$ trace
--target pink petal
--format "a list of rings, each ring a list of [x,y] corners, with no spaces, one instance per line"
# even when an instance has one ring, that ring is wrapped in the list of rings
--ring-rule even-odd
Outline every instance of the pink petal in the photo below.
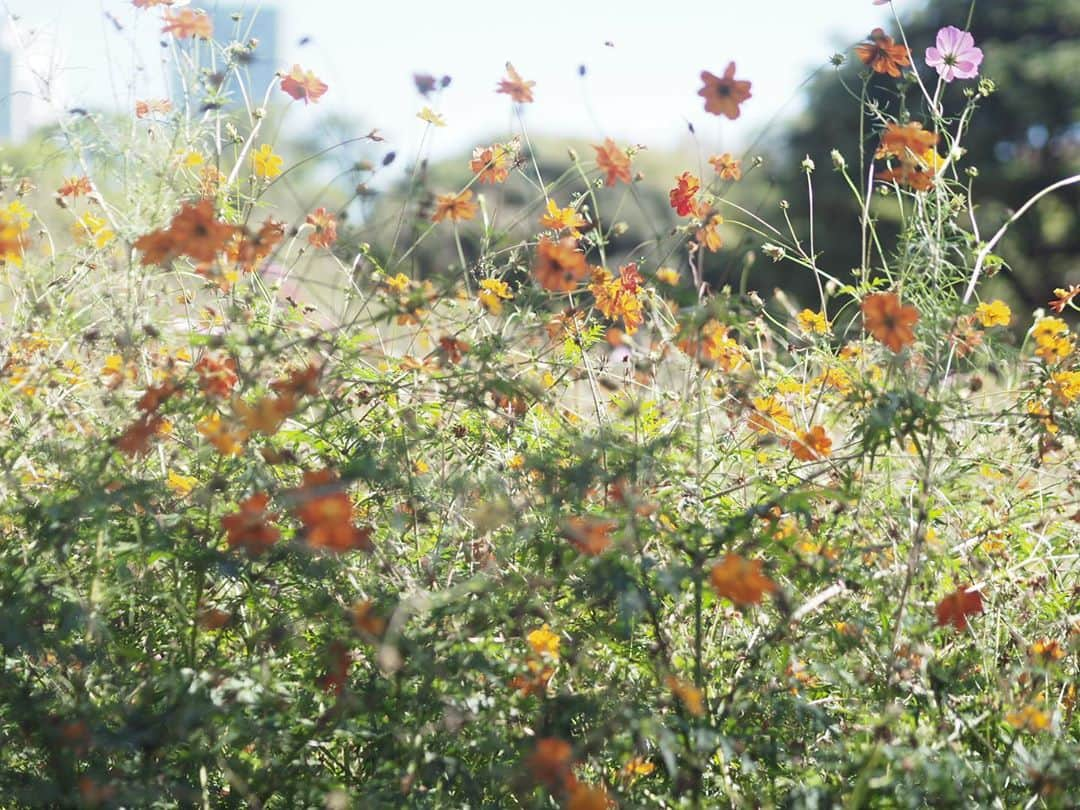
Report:
[[[941,52],[936,47],[929,47],[926,51],[926,62],[928,66],[934,67],[944,63],[944,60]]]

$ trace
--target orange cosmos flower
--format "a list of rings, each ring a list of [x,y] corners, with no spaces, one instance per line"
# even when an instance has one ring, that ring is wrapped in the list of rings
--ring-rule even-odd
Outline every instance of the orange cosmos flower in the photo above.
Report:
[[[597,154],[596,161],[599,168],[607,174],[606,185],[611,186],[615,185],[618,180],[629,184],[632,180],[630,172],[630,159],[624,150],[620,150],[611,138],[607,138],[602,146],[592,145]]]
[[[734,121],[740,116],[740,104],[751,98],[751,82],[734,79],[736,67],[735,62],[730,62],[721,78],[708,71],[702,71],[701,76],[704,85],[697,93],[706,100],[705,110],[715,115],[723,115]]]
[[[267,436],[272,436],[279,430],[283,422],[295,411],[297,404],[293,396],[287,394],[279,396],[269,396],[260,398],[252,405],[238,399],[233,404],[234,413],[251,433],[261,433]]]
[[[673,675],[668,675],[665,679],[665,683],[682,704],[688,713],[696,717],[705,715],[704,698],[701,690],[692,684]]]
[[[228,395],[238,382],[238,376],[236,372],[236,361],[231,357],[223,358],[207,355],[197,362],[194,368],[199,377],[199,386],[204,393],[212,397],[223,397]]]
[[[914,327],[919,319],[918,311],[913,307],[902,305],[898,296],[893,293],[875,293],[865,297],[861,306],[865,328],[873,337],[896,353],[915,342]]]
[[[555,292],[567,292],[573,290],[588,272],[588,267],[584,254],[578,250],[576,241],[568,237],[556,242],[545,237],[539,241],[533,272],[539,282],[545,289]]]
[[[611,533],[618,525],[615,521],[596,518],[575,516],[568,519],[563,523],[562,532],[563,536],[582,553],[588,556],[597,556],[605,551],[612,543]]]
[[[282,78],[281,89],[295,100],[303,100],[305,104],[318,102],[328,89],[328,85],[323,82],[311,71],[304,71],[301,66],[294,64],[291,72]]]
[[[580,237],[580,228],[585,227],[588,223],[578,212],[574,207],[560,208],[553,198],[547,201],[546,213],[540,217],[540,226],[557,231],[566,230],[575,237]]]
[[[724,154],[711,156],[708,161],[714,168],[717,175],[723,180],[739,181],[742,176],[741,161],[734,158],[729,152]]]
[[[243,272],[253,272],[259,264],[267,258],[284,238],[285,232],[285,224],[268,218],[255,234],[246,229],[238,230],[225,251],[229,260],[237,265]]]
[[[885,74],[898,79],[901,74],[900,68],[910,66],[910,54],[904,45],[895,43],[892,37],[886,35],[881,28],[875,28],[869,37],[870,42],[861,44],[855,47],[855,51],[860,60],[875,72]]]
[[[322,372],[322,367],[315,363],[311,363],[304,368],[291,371],[288,377],[274,381],[269,386],[280,394],[305,395],[315,396],[319,391],[318,382]]]
[[[137,118],[142,119],[156,113],[166,114],[172,110],[172,105],[170,101],[166,99],[158,99],[154,100],[140,100],[136,101],[135,110]]]
[[[696,231],[695,236],[696,241],[711,252],[718,252],[723,246],[723,240],[719,232],[719,226],[724,223],[723,217],[717,213],[713,213],[706,216],[701,227]]]
[[[593,786],[582,784],[577,784],[570,788],[565,806],[566,810],[608,810],[616,805],[603,786]]]
[[[572,772],[573,758],[573,747],[565,740],[550,737],[537,740],[535,747],[527,762],[530,772],[535,780],[553,792],[557,792],[576,782]]]
[[[169,379],[157,386],[153,386],[147,389],[135,405],[137,409],[147,414],[155,413],[178,389],[178,385],[174,382],[170,380]]]
[[[983,613],[983,603],[980,591],[961,587],[941,600],[936,607],[935,611],[938,625],[943,626],[951,623],[956,629],[961,631],[967,628],[969,616]]]
[[[338,478],[333,471],[326,469],[319,471],[305,473],[302,486],[297,495],[299,502],[294,511],[306,530],[306,539],[309,545],[340,552],[356,549],[371,550],[370,529],[362,529],[353,525],[353,505],[348,495],[338,484]]]
[[[148,452],[150,448],[150,440],[165,426],[165,419],[152,413],[146,413],[126,429],[115,441],[115,447],[129,457],[138,457]]]
[[[534,99],[532,89],[535,85],[535,81],[525,81],[516,70],[511,63],[507,61],[506,65],[507,77],[499,82],[496,92],[509,95],[516,103],[532,103]]]
[[[195,37],[207,40],[211,39],[213,34],[213,24],[211,18],[203,11],[184,8],[175,15],[167,11],[164,14],[163,20],[166,24],[161,33],[171,33],[178,39],[187,39]]]
[[[765,593],[771,593],[777,590],[776,584],[762,573],[762,562],[758,560],[748,560],[737,554],[731,553],[713,567],[710,574],[711,585],[719,596],[728,598],[737,605],[742,606],[761,603]]]
[[[511,165],[512,151],[504,145],[495,144],[487,147],[476,147],[473,152],[472,158],[470,162],[470,169],[476,175],[479,182],[483,184],[496,184],[504,182],[508,178]]]
[[[270,496],[265,493],[257,493],[239,503],[239,511],[221,517],[221,524],[227,535],[227,540],[230,548],[242,548],[252,557],[258,557],[280,540],[280,531],[269,522],[276,519],[277,515],[265,512]]]
[[[67,179],[57,192],[62,197],[68,197],[77,198],[84,195],[89,195],[93,189],[90,179],[85,176]]]
[[[790,441],[789,446],[795,458],[801,461],[816,461],[831,455],[832,441],[822,426],[814,426],[808,431],[799,432],[798,439]]]
[[[223,250],[236,231],[234,227],[216,220],[213,201],[205,199],[193,204],[187,202],[173,218],[168,228],[155,231],[136,240],[134,246],[143,253],[142,265],[162,264],[177,256],[185,255],[200,263],[210,263]]]
[[[337,241],[337,219],[322,206],[307,216],[306,223],[313,226],[313,230],[308,237],[309,244],[313,246],[328,249]]]
[[[453,193],[438,195],[436,199],[436,209],[432,217],[433,221],[437,223],[447,219],[455,222],[471,220],[475,217],[478,210],[478,205],[471,201],[474,193],[470,190],[466,190],[457,195]]]
[[[594,295],[596,306],[607,319],[621,318],[627,334],[633,334],[643,321],[642,304],[640,297],[640,283],[642,278],[634,262],[620,268],[620,275],[618,279],[613,279],[610,273],[604,268],[595,268],[590,290]]]
[[[686,171],[676,178],[677,186],[669,191],[669,199],[671,207],[675,209],[678,216],[696,216],[698,212],[698,205],[694,198],[701,187],[699,179],[691,173]]]
[[[879,159],[892,156],[904,159],[915,159],[925,154],[927,150],[934,149],[939,141],[939,134],[925,130],[921,122],[912,122],[902,125],[890,122],[882,134],[880,144],[875,156]]]

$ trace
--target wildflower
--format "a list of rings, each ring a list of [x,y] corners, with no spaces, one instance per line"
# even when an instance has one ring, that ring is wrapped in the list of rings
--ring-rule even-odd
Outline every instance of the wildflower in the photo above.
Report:
[[[294,65],[290,73],[284,76],[281,83],[281,89],[295,100],[303,100],[305,104],[318,102],[328,89],[328,85],[323,82],[310,70],[305,72],[300,65]]]
[[[762,573],[762,562],[758,560],[748,560],[735,553],[725,555],[723,560],[712,567],[710,574],[710,582],[717,595],[729,599],[738,606],[759,604],[766,593],[771,593],[777,590],[776,584]]]
[[[680,276],[678,271],[668,267],[661,267],[656,272],[656,279],[661,282],[670,286],[677,286],[680,280]]]
[[[831,456],[832,441],[822,426],[814,426],[810,430],[799,432],[798,437],[790,442],[789,446],[795,458],[801,461],[816,461]]]
[[[512,153],[510,149],[500,144],[495,144],[487,147],[476,147],[473,152],[472,158],[470,162],[470,169],[477,177],[479,183],[486,184],[495,184],[504,182],[509,175]]]
[[[612,187],[618,180],[627,183],[632,183],[630,171],[630,159],[625,151],[618,149],[617,145],[611,138],[607,138],[601,146],[592,145],[597,154],[596,159],[598,168],[607,173],[605,184]]]
[[[245,229],[238,229],[226,249],[227,258],[245,272],[253,272],[263,260],[267,258],[284,238],[285,232],[285,225],[268,217],[260,227],[258,231],[253,233]]]
[[[615,521],[589,517],[574,516],[563,522],[562,530],[563,536],[582,553],[588,556],[597,556],[605,551],[613,543],[610,534],[618,525]]]
[[[325,690],[340,696],[344,691],[348,679],[348,675],[353,660],[352,655],[346,646],[337,640],[330,644],[326,654],[327,664],[326,673],[318,679],[318,685]]]
[[[869,37],[870,42],[861,44],[855,47],[855,52],[862,62],[875,72],[889,75],[894,78],[899,78],[901,74],[900,68],[910,66],[910,54],[904,45],[895,43],[892,37],[886,35],[881,28],[875,28]]]
[[[285,394],[278,396],[269,396],[258,399],[253,405],[238,399],[233,403],[233,411],[236,416],[244,425],[247,431],[272,437],[279,429],[282,424],[296,409],[296,399],[290,394]]]
[[[0,209],[0,261],[9,262],[17,266],[21,266],[27,244],[25,234],[28,229],[32,214],[22,203],[17,200]]]
[[[506,282],[498,279],[482,279],[479,284],[480,290],[478,296],[480,304],[490,313],[494,315],[500,315],[503,307],[502,300],[512,300],[513,297]]]
[[[972,35],[953,26],[946,26],[939,30],[936,37],[936,47],[929,47],[926,51],[926,62],[929,67],[935,68],[943,81],[948,83],[956,79],[972,79],[977,77],[984,56],[982,50],[975,46]]]
[[[472,220],[476,215],[478,208],[477,204],[471,201],[474,194],[470,189],[457,194],[453,193],[438,195],[436,199],[436,210],[431,219],[436,223],[448,219],[454,222]]]
[[[824,335],[828,333],[829,329],[829,322],[824,312],[817,312],[807,309],[803,309],[797,316],[797,321],[800,328],[804,334],[811,335]]]
[[[313,362],[301,368],[292,369],[286,377],[271,382],[270,387],[279,394],[295,396],[306,395],[313,396],[319,393],[318,381],[323,369],[319,364]]]
[[[537,655],[546,655],[555,659],[559,659],[559,653],[560,641],[559,636],[551,631],[549,625],[546,623],[539,628],[527,634],[526,639],[533,651]]]
[[[875,293],[865,297],[861,306],[865,328],[875,338],[893,351],[898,353],[905,347],[913,344],[915,339],[913,326],[919,321],[919,314],[914,307],[902,305],[898,296],[893,293]]]
[[[624,778],[630,780],[648,776],[655,772],[656,764],[641,756],[633,756],[623,767],[620,771],[620,775]]]
[[[673,675],[668,675],[665,680],[667,686],[683,705],[687,712],[696,717],[702,717],[705,712],[703,694],[696,686]]]
[[[163,20],[166,24],[161,33],[171,33],[176,39],[187,39],[195,37],[210,41],[213,34],[213,24],[211,18],[203,11],[184,8],[174,15],[167,11],[164,13]]]
[[[787,410],[775,397],[768,397],[754,398],[752,402],[754,409],[749,418],[750,427],[758,433],[772,433],[776,434],[791,433],[795,428],[790,414]]]
[[[172,103],[166,99],[156,99],[152,100],[137,100],[135,106],[135,113],[137,118],[142,119],[147,117],[152,114],[166,114],[172,110]]]
[[[1059,661],[1064,658],[1065,653],[1058,641],[1047,639],[1042,639],[1031,644],[1028,649],[1028,656],[1032,659],[1044,663]]]
[[[143,253],[142,265],[162,264],[177,256],[186,255],[197,262],[210,263],[225,247],[236,231],[234,227],[216,220],[212,201],[204,199],[196,203],[186,203],[173,218],[168,228],[158,230],[137,239],[133,246]]]
[[[560,208],[553,198],[547,200],[546,213],[541,216],[540,223],[542,227],[557,231],[567,230],[575,238],[580,237],[581,233],[579,229],[586,226],[587,222],[572,205],[565,208]]]
[[[174,471],[169,471],[166,480],[166,486],[175,494],[181,497],[186,496],[191,493],[198,484],[198,480],[194,477],[182,475]]]
[[[229,425],[224,422],[219,414],[215,412],[199,421],[196,426],[198,432],[224,456],[233,456],[241,453],[248,438],[247,432]]]
[[[556,242],[543,237],[538,244],[533,273],[539,282],[545,289],[555,292],[567,292],[575,288],[588,271],[588,267],[584,254],[578,250],[574,239],[568,237]]]
[[[1007,723],[1017,730],[1035,733],[1047,730],[1051,724],[1051,719],[1049,714],[1031,705],[1027,705],[1018,710],[1007,714],[1005,718]]]
[[[615,805],[603,786],[593,786],[582,784],[576,784],[570,788],[565,805],[566,810],[607,810]]]
[[[956,629],[961,631],[967,629],[969,616],[983,613],[983,603],[981,593],[977,590],[961,587],[941,600],[936,607],[936,616],[938,625],[943,626],[951,623]]]
[[[336,217],[329,213],[323,206],[306,216],[306,223],[314,227],[308,238],[308,243],[315,247],[327,249],[331,248],[338,238]]]
[[[734,121],[740,114],[740,104],[751,98],[751,82],[735,79],[736,64],[730,61],[722,77],[718,77],[708,71],[702,71],[701,76],[704,85],[697,93],[706,100],[705,111],[717,115],[723,115]]]
[[[145,413],[124,431],[115,441],[116,448],[121,452],[130,457],[138,457],[148,452],[150,447],[150,440],[164,428],[165,422],[163,418],[155,414]]]
[[[712,252],[718,252],[723,246],[723,240],[719,232],[719,226],[724,223],[723,217],[716,212],[706,216],[700,228],[696,231],[695,236],[697,243]]]
[[[985,328],[991,328],[997,326],[1009,326],[1011,319],[1011,310],[1005,303],[999,300],[980,303],[976,309],[976,316],[980,324]]]
[[[496,92],[509,95],[516,103],[532,103],[534,99],[532,89],[535,85],[535,81],[525,81],[516,70],[511,63],[507,61],[506,65],[507,77],[499,81]]]
[[[739,181],[742,177],[741,161],[736,159],[729,153],[725,153],[721,155],[713,155],[707,161],[713,166],[716,173],[722,180]]]
[[[89,239],[98,248],[104,248],[115,239],[115,233],[108,225],[106,220],[87,212],[76,221],[76,233],[82,238]]]
[[[697,215],[698,208],[694,198],[700,189],[700,180],[689,172],[683,172],[676,180],[677,185],[669,193],[670,204],[679,216]]]
[[[226,533],[230,548],[242,548],[252,557],[259,556],[280,540],[280,531],[270,523],[278,517],[266,511],[269,500],[268,493],[257,493],[240,502],[238,511],[221,517],[221,524]]]
[[[283,159],[273,152],[273,146],[264,143],[259,149],[252,152],[253,171],[258,178],[271,179],[279,176],[282,172]]]
[[[597,307],[607,319],[621,318],[627,334],[633,334],[643,321],[642,306],[639,291],[640,276],[637,271],[636,264],[631,264],[621,267],[619,279],[614,279],[606,269],[598,268],[594,271],[590,289],[594,296]]]
[[[174,395],[178,388],[177,384],[169,380],[167,380],[159,385],[148,388],[136,404],[136,408],[145,413],[154,413],[170,398]]]
[[[235,360],[231,357],[220,358],[207,354],[196,363],[194,369],[199,377],[199,386],[204,393],[212,397],[223,397],[228,395],[238,382]]]
[[[1050,380],[1050,388],[1055,397],[1064,404],[1070,404],[1080,396],[1080,371],[1060,371],[1052,374]]]
[[[1066,358],[1072,353],[1074,346],[1073,339],[1065,322],[1058,317],[1045,317],[1038,320],[1032,330],[1032,336],[1036,346],[1035,354],[1047,362],[1054,362]]]
[[[426,106],[417,114],[417,118],[435,127],[444,127],[447,125],[444,117],[427,106]]]
[[[535,747],[527,760],[528,767],[535,781],[545,786],[553,792],[557,792],[573,784],[575,780],[572,772],[573,756],[572,746],[564,740],[551,737],[537,739]]]
[[[386,620],[374,613],[374,603],[368,600],[354,602],[350,610],[353,626],[360,632],[375,638],[381,637],[386,629]]]
[[[1049,302],[1050,308],[1055,312],[1059,313],[1063,312],[1066,307],[1072,305],[1073,300],[1080,294],[1080,285],[1071,285],[1066,289],[1057,287],[1054,291],[1055,299]]]
[[[293,509],[306,530],[305,536],[309,545],[341,552],[353,549],[371,550],[370,529],[362,529],[353,525],[353,506],[348,494],[339,487],[336,474],[329,469],[304,474],[302,487],[296,494],[299,504]]]
[[[738,371],[747,365],[744,351],[735,340],[730,337],[728,328],[713,319],[702,326],[699,339],[685,338],[679,341],[678,345],[680,349],[703,365],[716,364],[723,372],[730,373]]]
[[[471,347],[469,343],[450,336],[444,336],[439,339],[439,346],[440,350],[446,357],[450,363],[457,364],[461,362],[465,355],[470,351]]]
[[[93,189],[90,179],[85,176],[68,178],[57,192],[58,196],[77,198],[84,195],[89,195]]]

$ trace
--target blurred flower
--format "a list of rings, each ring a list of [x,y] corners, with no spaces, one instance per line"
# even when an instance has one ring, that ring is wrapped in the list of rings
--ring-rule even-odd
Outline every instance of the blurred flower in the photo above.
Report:
[[[74,199],[92,193],[93,189],[90,179],[84,175],[80,177],[73,177],[66,180],[57,192],[62,197],[70,197]]]
[[[803,309],[796,317],[799,326],[803,333],[809,335],[824,335],[828,333],[829,329],[829,322],[824,312],[817,312],[807,309]]]
[[[1049,714],[1031,705],[1027,705],[1016,711],[1006,714],[1006,722],[1015,729],[1035,733],[1047,730],[1051,724],[1051,718]]]
[[[471,171],[477,176],[478,182],[485,184],[493,184],[502,183],[508,178],[513,151],[507,146],[500,144],[494,144],[487,147],[476,147],[473,152],[470,167]]]
[[[705,711],[703,694],[696,686],[673,675],[668,675],[664,682],[684,707],[688,713],[696,717],[704,716]]]
[[[983,613],[983,603],[981,593],[977,590],[962,587],[940,600],[935,610],[938,626],[950,624],[960,631],[967,629],[969,616]]]
[[[327,249],[331,248],[338,238],[336,217],[328,212],[326,208],[321,207],[306,216],[306,223],[314,228],[308,237],[309,244],[315,247]]]
[[[558,792],[575,783],[572,770],[573,760],[573,750],[571,745],[563,739],[548,737],[538,739],[533,751],[528,758],[527,763],[530,772],[535,781],[545,786],[552,792]]]
[[[630,159],[624,150],[620,150],[611,138],[607,138],[601,146],[592,145],[597,154],[596,159],[597,165],[606,175],[605,185],[614,186],[618,180],[627,183],[633,182],[630,172]]]
[[[751,98],[751,82],[735,79],[736,64],[730,61],[721,78],[708,71],[702,71],[701,76],[704,85],[697,93],[705,99],[705,111],[717,115],[723,115],[734,121],[740,116],[740,104]]]
[[[425,106],[417,115],[417,118],[435,127],[445,127],[446,123],[445,118],[440,114],[434,111],[429,107]]]
[[[739,181],[742,176],[741,161],[734,158],[729,152],[724,154],[711,156],[708,161],[713,167],[717,175],[723,180]]]
[[[762,572],[762,562],[758,560],[748,560],[737,554],[731,553],[726,555],[722,561],[714,565],[710,573],[710,582],[717,595],[727,598],[738,606],[759,604],[766,593],[771,593],[777,590],[777,585]]]
[[[162,29],[162,33],[171,33],[178,39],[187,39],[195,37],[210,41],[213,34],[213,24],[211,19],[204,11],[184,8],[174,15],[167,11],[164,13],[163,20],[166,24]]]
[[[936,47],[929,47],[926,51],[926,62],[928,66],[935,68],[943,81],[948,83],[956,79],[972,79],[977,77],[984,56],[982,50],[975,46],[972,35],[953,26],[945,26],[937,32]]]
[[[259,556],[280,540],[280,531],[270,523],[278,516],[265,511],[269,501],[268,493],[257,493],[240,502],[238,511],[221,517],[221,524],[226,533],[228,543],[231,548],[242,548],[252,557]]]
[[[913,307],[902,305],[898,296],[893,293],[875,293],[865,297],[861,306],[865,328],[875,338],[896,353],[915,342],[914,327],[919,319],[918,311]]]
[[[588,556],[597,556],[603,553],[612,543],[611,533],[618,525],[615,521],[592,517],[575,516],[564,520],[562,527],[562,533],[565,538],[582,553]]]
[[[328,85],[323,82],[311,71],[304,71],[300,65],[294,65],[290,73],[283,77],[281,84],[281,89],[295,100],[303,100],[306,104],[317,101],[328,91]]]
[[[991,328],[997,326],[1008,326],[1011,321],[1011,310],[1005,303],[999,300],[995,300],[990,302],[984,302],[979,304],[976,309],[976,316],[980,324],[985,328]]]
[[[573,290],[588,272],[588,265],[584,255],[577,247],[576,241],[568,236],[557,242],[544,237],[539,240],[533,270],[534,275],[543,288],[555,292],[567,292]]]
[[[711,252],[718,252],[723,246],[723,240],[719,232],[719,226],[724,223],[723,217],[716,212],[706,216],[701,227],[695,232],[695,238],[699,244],[707,249]]]
[[[536,83],[532,81],[525,81],[516,70],[511,63],[507,61],[506,65],[507,77],[499,81],[496,92],[510,95],[513,100],[518,103],[532,103],[534,99],[532,89]]]
[[[565,208],[560,208],[553,198],[547,200],[546,213],[541,216],[540,222],[541,226],[557,231],[567,230],[573,237],[580,237],[580,228],[585,227],[588,223],[577,211],[572,205]]]
[[[252,152],[253,171],[258,178],[272,179],[280,175],[282,171],[283,159],[273,152],[273,147],[269,144],[262,144],[260,148]]]
[[[513,297],[506,282],[498,279],[482,279],[479,284],[480,288],[478,298],[482,306],[493,315],[501,314],[503,306],[501,301],[513,299]]]
[[[143,119],[154,113],[164,114],[169,113],[172,109],[172,103],[166,99],[154,99],[150,100],[140,100],[136,101],[135,108],[136,118]]]
[[[527,634],[526,639],[531,648],[536,655],[547,655],[555,659],[559,659],[559,653],[560,641],[559,636],[551,631],[548,624],[544,623],[540,628],[534,630]]]
[[[880,28],[875,28],[870,35],[868,43],[864,43],[855,47],[855,51],[860,60],[875,72],[885,74],[898,79],[901,74],[900,68],[910,66],[910,56],[906,46],[897,43]]]
[[[822,426],[815,426],[807,431],[803,431],[798,434],[798,439],[794,439],[789,442],[789,446],[795,458],[801,461],[816,461],[831,456],[832,441]]]
[[[473,220],[478,210],[477,204],[471,201],[473,196],[472,190],[465,190],[458,194],[449,193],[436,196],[436,209],[432,217],[433,221],[437,223],[449,218],[453,222]]]
[[[332,470],[323,470],[305,473],[302,486],[295,494],[298,503],[293,509],[305,529],[306,542],[311,546],[341,552],[356,549],[371,550],[371,529],[356,527],[353,523],[353,504]]]
[[[694,199],[701,187],[699,179],[691,173],[686,171],[676,178],[676,186],[669,191],[669,202],[679,216],[689,216],[696,215],[699,207]]]

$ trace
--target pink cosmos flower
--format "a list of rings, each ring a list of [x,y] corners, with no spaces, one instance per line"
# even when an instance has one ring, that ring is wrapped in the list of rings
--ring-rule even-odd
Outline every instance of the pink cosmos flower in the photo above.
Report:
[[[937,70],[942,80],[948,83],[956,79],[971,79],[977,76],[984,56],[982,50],[974,45],[974,40],[971,34],[960,30],[952,26],[943,27],[937,34],[935,47],[928,48],[926,52],[926,63]]]

